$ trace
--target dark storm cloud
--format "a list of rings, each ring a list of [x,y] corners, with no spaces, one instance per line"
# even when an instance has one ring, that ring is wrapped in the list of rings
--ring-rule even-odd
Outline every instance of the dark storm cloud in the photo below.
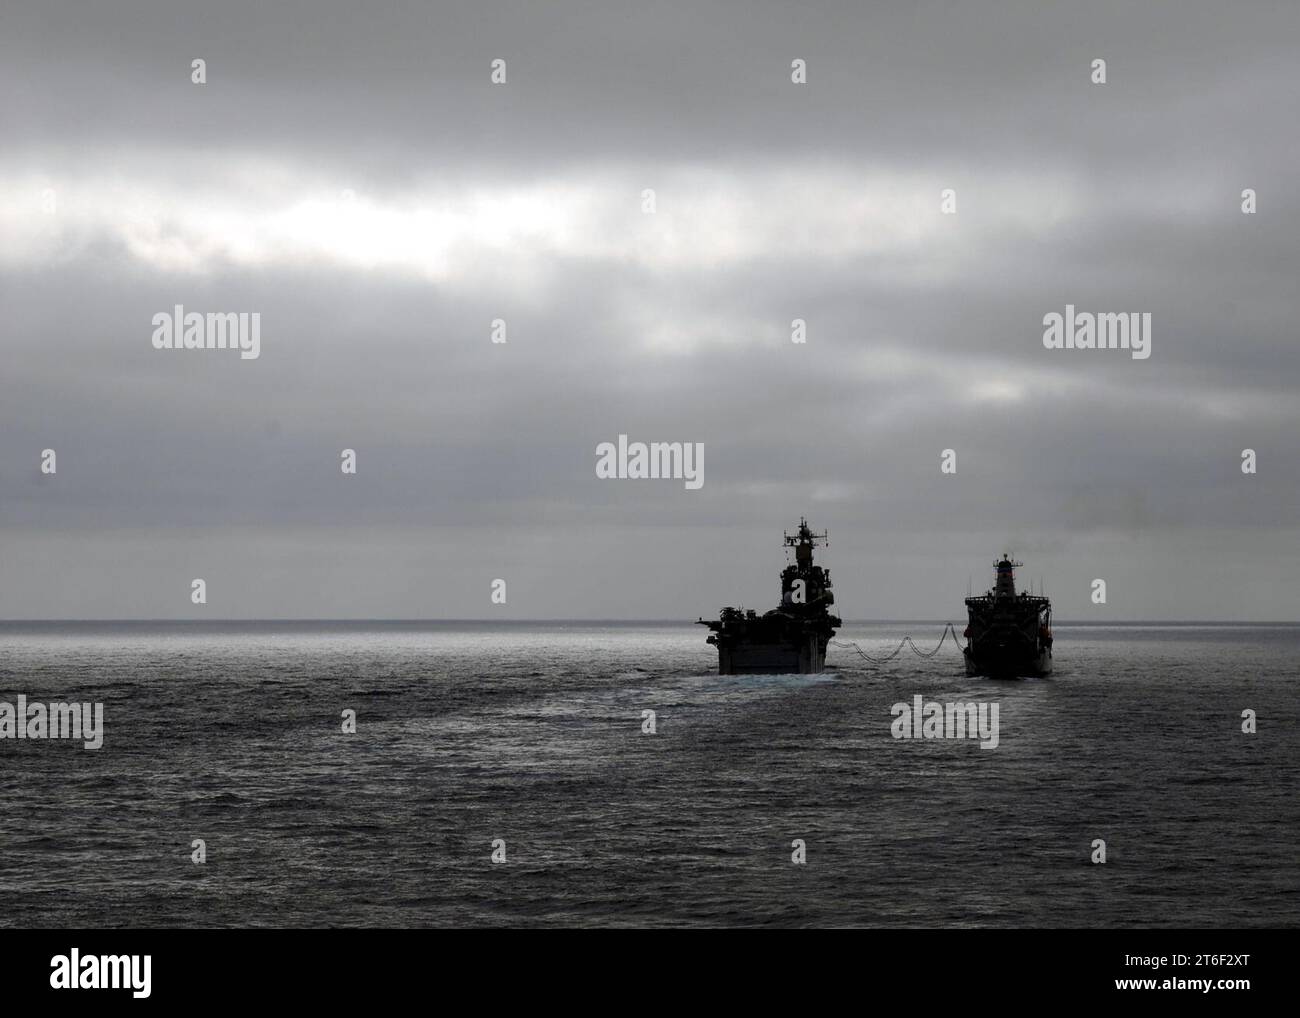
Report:
[[[0,520],[5,546],[0,615],[188,615],[188,577],[207,577],[216,615],[486,615],[488,578],[508,577],[515,614],[685,616],[740,598],[761,606],[775,584],[779,530],[805,511],[840,537],[831,554],[846,615],[944,615],[1004,543],[1037,555],[1028,572],[1052,575],[1067,615],[1275,617],[1296,612],[1294,590],[1280,604],[1297,512],[1294,158],[1296,12],[1278,6],[922,4],[871,12],[860,5],[385,4],[50,5],[5,11],[2,33],[7,225],[0,247],[6,369],[0,384]],[[150,348],[150,317],[180,302],[194,310],[260,310],[264,325],[261,359]],[[596,480],[593,448],[618,436],[705,443],[705,487]],[[1069,303],[1083,310],[1153,312],[1153,356],[1043,349],[1041,316]],[[1086,602],[1088,580],[1115,575],[1121,595],[1105,610]],[[31,212],[41,187],[58,192],[57,221]],[[354,213],[319,204],[345,187],[360,196]],[[938,215],[939,188],[957,189],[958,215]],[[641,188],[657,188],[659,216],[640,216]],[[358,477],[338,473],[340,449],[358,450]],[[508,60],[508,85],[488,83],[490,58]],[[1109,84],[1087,83],[1092,58],[1108,60]],[[509,344],[488,343],[488,322],[508,320]],[[808,60],[809,85],[789,84],[792,58]],[[1260,475],[1240,474],[1244,447],[1259,450]],[[55,478],[36,469],[44,447],[59,451]],[[1258,189],[1260,214],[1239,213],[1244,187]],[[939,475],[942,449],[958,450],[958,475]],[[208,85],[189,83],[192,58],[208,60]],[[809,321],[807,346],[788,341],[794,317]],[[1259,583],[1224,565],[1257,563]]]

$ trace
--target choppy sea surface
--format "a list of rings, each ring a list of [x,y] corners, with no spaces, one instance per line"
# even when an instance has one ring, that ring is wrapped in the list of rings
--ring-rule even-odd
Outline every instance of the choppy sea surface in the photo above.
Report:
[[[102,701],[105,744],[96,752],[70,742],[0,740],[0,926],[579,926],[1240,927],[1300,925],[1300,625],[1057,626],[1053,676],[1009,683],[966,678],[951,640],[929,661],[907,652],[880,666],[833,646],[823,676],[719,677],[701,626],[627,623],[0,623],[0,701]],[[982,750],[974,740],[895,740],[890,707],[920,694],[927,700],[999,703],[999,746]],[[839,635],[880,656],[909,633],[924,649],[939,640],[940,623],[847,624]],[[1244,709],[1256,711],[1258,733],[1242,734]],[[1106,841],[1107,863],[1091,863],[1094,839]],[[805,841],[806,865],[791,863],[794,839]],[[357,733],[342,732],[344,710],[356,711]],[[205,841],[207,862],[192,862],[193,840]],[[642,734],[644,710],[654,710],[656,734]],[[491,861],[494,840],[505,841],[505,863]]]

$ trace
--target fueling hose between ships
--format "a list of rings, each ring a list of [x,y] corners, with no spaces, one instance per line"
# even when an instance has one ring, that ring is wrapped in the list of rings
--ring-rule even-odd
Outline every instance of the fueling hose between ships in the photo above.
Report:
[[[863,658],[869,662],[878,664],[888,662],[898,655],[907,646],[913,653],[922,658],[933,658],[938,652],[950,632],[954,643],[958,643],[958,635],[955,630],[952,623],[947,623],[935,648],[929,651],[923,651],[915,645],[910,635],[903,638],[895,649],[884,657],[874,657],[866,653],[857,643],[850,641],[841,641],[833,639],[828,641],[831,645],[853,649]]]

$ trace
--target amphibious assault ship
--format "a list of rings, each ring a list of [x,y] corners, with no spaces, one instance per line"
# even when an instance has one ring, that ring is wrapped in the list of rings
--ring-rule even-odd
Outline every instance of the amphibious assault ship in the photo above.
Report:
[[[1015,592],[1014,568],[1023,565],[1005,556],[995,564],[996,574],[995,587],[983,595],[967,597],[965,601],[969,623],[965,631],[968,642],[964,650],[967,675],[999,678],[1040,677],[1050,673],[1052,665],[1051,605],[1047,597]]]
[[[755,611],[729,607],[723,608],[718,621],[697,620],[713,632],[706,641],[718,648],[719,674],[745,674],[818,673],[824,670],[827,643],[842,621],[829,610],[834,602],[829,571],[813,564],[813,548],[828,542],[826,533],[814,534],[802,517],[797,533],[784,533],[784,546],[794,548],[795,562],[783,569],[781,605],[759,616]]]

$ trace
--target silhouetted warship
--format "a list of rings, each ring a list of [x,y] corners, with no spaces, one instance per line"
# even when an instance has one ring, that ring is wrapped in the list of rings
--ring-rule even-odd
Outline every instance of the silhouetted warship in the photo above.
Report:
[[[1052,663],[1051,606],[1049,598],[1016,591],[1013,570],[1022,564],[1005,556],[995,564],[996,574],[995,586],[987,594],[965,598],[969,623],[965,632],[968,642],[964,652],[967,675],[999,678],[1036,677],[1050,674]]]
[[[824,671],[826,645],[842,621],[828,610],[834,602],[829,571],[813,565],[813,548],[827,541],[827,534],[813,534],[802,517],[796,535],[784,534],[784,545],[795,549],[795,563],[786,567],[781,574],[782,596],[780,606],[762,615],[731,607],[722,608],[719,621],[697,620],[713,632],[706,641],[718,648],[719,674],[744,674],[815,673]]]

